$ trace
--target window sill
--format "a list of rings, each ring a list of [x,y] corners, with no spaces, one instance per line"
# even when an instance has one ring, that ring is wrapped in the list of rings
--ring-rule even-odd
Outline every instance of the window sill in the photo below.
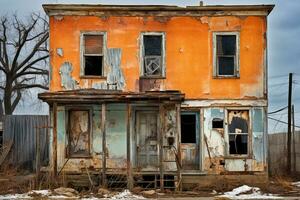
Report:
[[[80,79],[107,79],[107,77],[105,76],[80,76]]]
[[[240,76],[239,76],[233,75],[235,76],[213,76],[213,79],[240,79]]]
[[[225,156],[224,159],[252,159],[252,156],[250,155],[244,155],[240,154],[242,155],[233,155]]]
[[[140,79],[166,79],[166,77],[164,76],[140,76]]]

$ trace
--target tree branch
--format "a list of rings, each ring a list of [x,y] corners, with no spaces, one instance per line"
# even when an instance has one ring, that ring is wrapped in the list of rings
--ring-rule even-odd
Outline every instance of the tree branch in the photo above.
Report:
[[[20,72],[16,73],[13,77],[13,79],[15,79],[23,75],[24,75],[25,71],[30,68],[37,70],[38,68],[31,67],[33,66],[33,65],[43,60],[44,60],[49,57],[48,53],[47,55],[40,57],[31,62],[24,67]]]
[[[47,90],[49,89],[48,87],[40,84],[17,84],[19,85],[15,85],[13,88],[13,90],[29,89],[32,88],[39,88]]]
[[[15,109],[21,98],[22,97],[21,92],[20,90],[17,90],[17,96],[14,100],[11,107],[12,107],[12,110],[16,110]]]

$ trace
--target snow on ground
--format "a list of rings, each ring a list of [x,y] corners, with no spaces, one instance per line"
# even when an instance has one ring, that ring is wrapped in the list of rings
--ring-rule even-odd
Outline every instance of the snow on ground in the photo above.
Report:
[[[20,199],[34,199],[34,197],[39,196],[44,198],[53,199],[72,199],[91,200],[98,200],[102,199],[113,200],[138,200],[147,199],[142,196],[133,195],[129,190],[125,190],[122,192],[118,193],[115,195],[110,197],[106,196],[105,198],[101,198],[93,197],[92,195],[89,197],[85,197],[81,198],[80,196],[74,196],[70,197],[62,195],[55,195],[49,190],[33,190],[29,192],[22,194],[16,194],[0,195],[0,200]]]
[[[252,187],[245,185],[238,187],[229,192],[225,192],[224,195],[218,196],[221,197],[226,197],[232,199],[282,199],[282,197],[279,197],[273,194],[263,194],[258,187]]]
[[[298,187],[300,187],[300,181],[296,182],[291,183],[291,185]]]

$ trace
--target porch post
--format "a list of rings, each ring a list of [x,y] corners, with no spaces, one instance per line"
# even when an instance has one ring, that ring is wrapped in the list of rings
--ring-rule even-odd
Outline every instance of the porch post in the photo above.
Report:
[[[164,109],[162,104],[160,104],[159,107],[159,115],[160,121],[159,119],[160,124],[159,140],[159,161],[160,179],[160,190],[163,191],[164,189],[164,183],[163,162],[163,143],[164,125]]]
[[[107,186],[106,173],[106,157],[107,153],[106,144],[106,111],[106,104],[104,103],[102,103],[101,114],[101,122],[102,140],[102,186],[105,187]]]
[[[130,191],[133,187],[133,179],[132,172],[131,155],[131,145],[130,128],[131,110],[131,106],[128,102],[127,105],[127,114],[126,119],[127,117],[127,124],[126,122],[127,128],[127,181],[128,179],[127,186]]]
[[[52,165],[53,163],[53,173],[54,179],[56,179],[57,173],[57,104],[55,101],[53,104],[53,137],[52,148],[53,152],[52,153],[53,161]]]

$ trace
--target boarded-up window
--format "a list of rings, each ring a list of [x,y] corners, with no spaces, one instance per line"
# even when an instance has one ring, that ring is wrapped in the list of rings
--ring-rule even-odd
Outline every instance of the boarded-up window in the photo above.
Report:
[[[162,76],[163,72],[163,53],[164,55],[163,48],[163,35],[143,35],[143,76]]]
[[[83,35],[84,49],[83,55],[84,67],[84,75],[87,76],[103,76],[103,35],[95,35],[85,34]]]
[[[68,138],[69,136],[68,145],[68,156],[71,157],[86,157],[90,155],[90,123],[89,110],[70,110],[68,114],[69,115],[68,124]]]
[[[233,34],[217,34],[215,39],[216,45],[216,53],[215,57],[216,69],[216,75],[219,76],[236,76],[237,74],[238,61],[237,42],[238,40],[237,35]]]
[[[230,110],[232,111],[228,111],[228,117],[229,123],[228,127],[229,141],[229,154],[233,154],[238,155],[248,154],[249,134],[249,111],[247,110]]]

